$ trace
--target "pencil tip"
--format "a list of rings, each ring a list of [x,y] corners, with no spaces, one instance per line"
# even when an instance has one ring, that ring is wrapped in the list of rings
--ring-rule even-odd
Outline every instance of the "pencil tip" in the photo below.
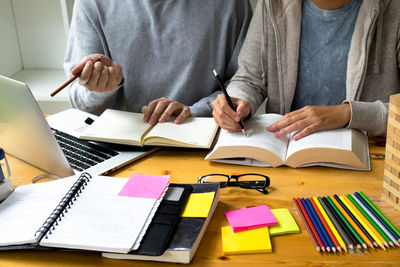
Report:
[[[245,129],[241,129],[242,133],[247,137],[248,137],[247,132],[246,133]]]

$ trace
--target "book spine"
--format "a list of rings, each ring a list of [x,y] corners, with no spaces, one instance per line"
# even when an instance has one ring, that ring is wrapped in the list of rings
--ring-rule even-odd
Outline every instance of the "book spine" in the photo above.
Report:
[[[42,225],[35,233],[35,237],[38,237],[38,240],[41,240],[45,235],[45,239],[52,232],[68,211],[79,196],[92,177],[87,173],[82,173],[75,183],[73,184],[69,190],[56,207],[48,217]]]

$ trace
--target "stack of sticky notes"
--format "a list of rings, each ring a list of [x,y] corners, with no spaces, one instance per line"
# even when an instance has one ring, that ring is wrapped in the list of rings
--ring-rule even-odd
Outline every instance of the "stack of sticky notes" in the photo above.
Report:
[[[223,251],[225,255],[234,254],[257,253],[264,253],[272,251],[270,236],[292,233],[297,233],[300,231],[294,219],[288,209],[275,209],[271,210],[265,205],[253,207],[226,212],[225,214],[230,226],[221,227]]]

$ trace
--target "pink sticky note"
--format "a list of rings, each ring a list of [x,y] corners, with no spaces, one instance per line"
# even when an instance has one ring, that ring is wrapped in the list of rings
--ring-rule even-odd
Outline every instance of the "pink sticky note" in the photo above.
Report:
[[[170,175],[162,175],[158,176],[150,175],[145,175],[133,174],[121,190],[118,195],[123,196],[133,197],[148,198],[159,199],[169,182]]]
[[[270,210],[265,204],[261,206],[253,207],[242,209],[235,210],[227,212],[225,214],[234,232],[236,232],[253,229],[261,227],[277,225],[278,221]]]

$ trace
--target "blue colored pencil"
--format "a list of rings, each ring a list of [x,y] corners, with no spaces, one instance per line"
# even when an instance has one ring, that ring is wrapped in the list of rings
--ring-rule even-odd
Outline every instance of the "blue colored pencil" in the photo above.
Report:
[[[314,226],[317,231],[319,236],[323,243],[327,251],[330,252],[331,248],[317,222],[316,222],[314,217],[309,207],[307,202],[306,202],[304,198],[301,198],[301,201],[307,212]]]
[[[317,223],[325,237],[327,242],[332,249],[332,251],[336,253],[336,248],[332,240],[324,226],[317,214],[310,200],[311,199],[305,198],[306,201],[309,206],[310,210],[312,213]]]

